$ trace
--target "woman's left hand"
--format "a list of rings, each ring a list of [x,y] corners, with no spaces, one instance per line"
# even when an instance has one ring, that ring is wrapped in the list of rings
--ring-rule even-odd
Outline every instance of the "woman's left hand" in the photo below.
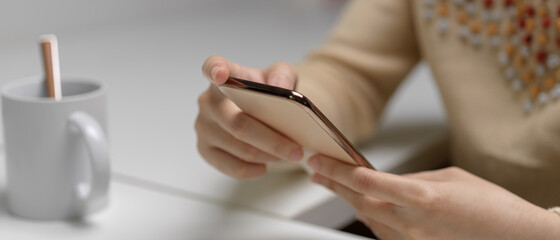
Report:
[[[456,167],[399,176],[352,165],[320,155],[316,155],[307,162],[316,171],[312,180],[330,189],[353,205],[358,211],[358,218],[368,226],[380,239],[560,239],[560,218],[554,214],[534,205],[498,186]]]

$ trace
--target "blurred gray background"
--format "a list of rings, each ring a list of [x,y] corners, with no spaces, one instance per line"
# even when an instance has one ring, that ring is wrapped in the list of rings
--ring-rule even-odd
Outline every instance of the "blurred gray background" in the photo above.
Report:
[[[174,189],[185,195],[219,203],[233,202],[270,213],[272,203],[288,215],[311,207],[302,205],[299,209],[292,207],[305,202],[315,204],[311,198],[319,195],[305,188],[320,189],[303,180],[295,184],[280,178],[265,179],[262,184],[254,182],[244,183],[235,182],[208,166],[196,151],[196,138],[193,127],[198,110],[196,102],[198,95],[210,84],[202,77],[200,68],[206,57],[220,55],[244,65],[255,67],[264,67],[279,60],[289,61],[297,64],[307,53],[323,41],[347,1],[335,0],[104,0],[95,1],[73,0],[32,1],[28,0],[8,1],[0,1],[0,85],[24,77],[42,74],[38,42],[39,35],[50,33],[58,35],[62,76],[94,77],[108,86],[108,119],[113,169],[120,179],[135,179]],[[404,159],[418,148],[438,141],[445,136],[445,115],[428,67],[422,62],[411,74],[390,103],[379,133],[380,139],[362,149],[375,165],[385,170],[384,160]],[[310,194],[292,198],[286,193],[305,192]],[[252,189],[272,192],[267,195]],[[270,188],[271,182],[275,184],[276,192]]]

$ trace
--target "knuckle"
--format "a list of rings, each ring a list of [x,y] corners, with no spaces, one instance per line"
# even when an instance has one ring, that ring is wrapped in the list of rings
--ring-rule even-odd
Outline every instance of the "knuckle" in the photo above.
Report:
[[[449,174],[453,175],[457,175],[463,172],[464,170],[460,168],[455,166],[452,166],[447,169],[447,170]]]
[[[273,151],[275,155],[279,156],[283,156],[283,153],[288,149],[289,145],[286,141],[280,141],[275,144],[274,149]]]
[[[208,103],[209,99],[209,95],[208,91],[204,91],[203,93],[198,96],[197,101],[199,107],[205,106]]]
[[[359,191],[370,190],[375,188],[375,182],[369,173],[367,169],[360,167],[354,170],[352,177],[352,183],[355,188]]]
[[[258,153],[259,151],[255,148],[247,144],[243,144],[242,149],[242,153],[246,161],[251,162],[257,162],[258,160]]]
[[[197,133],[197,136],[199,140],[202,135],[201,133],[205,132],[204,131],[204,127],[203,120],[202,121],[200,114],[196,119],[194,125],[195,132]]]
[[[210,86],[209,88],[199,95],[197,99],[197,103],[199,107],[199,111],[203,112],[201,111],[211,110],[218,107],[220,103],[222,103],[224,98],[223,94],[213,86]]]
[[[291,70],[295,67],[290,62],[284,61],[277,61],[271,66],[276,69],[282,69]]]
[[[230,123],[230,127],[231,131],[232,134],[239,139],[242,139],[247,130],[248,126],[248,116],[242,113],[237,113],[232,119]]]
[[[198,140],[207,139],[212,135],[211,123],[203,116],[199,115],[196,119],[194,125],[194,129]]]
[[[225,140],[223,144],[226,144],[226,149],[231,149],[232,152],[236,153],[235,155],[240,157],[243,160],[249,162],[254,162],[258,160],[258,149],[257,149],[250,145],[246,143],[242,142],[234,137],[230,137]]]
[[[334,182],[330,180],[327,180],[324,184],[324,186],[328,189],[329,189],[334,192],[339,192],[340,188],[340,186],[336,184],[334,184]]]
[[[439,200],[440,198],[438,194],[433,188],[423,185],[421,185],[418,189],[418,191],[414,194],[418,197],[412,198],[416,201],[415,203],[420,206],[428,210],[432,210],[438,206],[440,201]]]
[[[441,171],[441,175],[445,177],[446,178],[455,178],[455,177],[464,175],[465,171],[462,169],[455,166],[451,166],[440,170],[438,171]]]
[[[208,153],[209,149],[206,144],[200,141],[198,141],[197,144],[197,150],[201,157],[208,163],[212,165],[212,159],[209,158],[209,154]]]
[[[273,76],[280,76],[285,78],[290,79],[295,77],[295,68],[292,63],[282,61],[281,62],[277,62],[271,66],[270,70],[270,74]]]
[[[322,171],[326,174],[324,175],[334,177],[335,173],[335,165],[333,164],[329,161],[323,161],[323,163],[321,165]]]
[[[197,150],[201,156],[203,156],[204,159],[204,154],[205,156],[204,151],[203,144],[199,141],[197,141]]]
[[[235,150],[240,146],[237,146],[237,144],[238,140],[236,138],[232,137],[223,137],[221,143],[222,144],[224,144],[224,148],[226,149],[230,149]]]

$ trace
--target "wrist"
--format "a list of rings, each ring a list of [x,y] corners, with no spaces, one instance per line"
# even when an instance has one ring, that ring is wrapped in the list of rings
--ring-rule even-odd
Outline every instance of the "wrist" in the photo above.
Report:
[[[550,239],[560,239],[560,207],[551,207],[553,208],[549,208],[547,212],[549,217],[549,221],[550,225],[546,224],[549,226],[550,234]]]
[[[537,206],[533,206],[532,210],[524,211],[520,211],[520,215],[518,215],[518,219],[524,222],[517,227],[509,230],[516,235],[510,236],[512,240],[513,239],[556,239],[554,240],[560,239],[560,215],[557,215],[557,213]]]

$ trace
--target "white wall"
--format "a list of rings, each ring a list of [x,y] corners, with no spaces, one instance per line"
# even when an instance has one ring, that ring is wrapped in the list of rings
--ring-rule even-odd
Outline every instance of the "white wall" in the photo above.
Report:
[[[274,11],[285,15],[290,9],[309,10],[325,13],[330,17],[337,12],[343,1],[339,0],[326,0],[316,1],[306,0],[302,1],[294,0],[94,0],[0,0],[0,44],[5,44],[24,38],[36,37],[41,34],[65,31],[79,31],[90,27],[109,24],[117,22],[136,20],[140,21],[180,14],[189,14],[205,12],[210,14],[221,9],[235,9],[240,6],[254,9],[255,13],[259,11]],[[200,24],[204,24],[206,20],[201,14]]]

